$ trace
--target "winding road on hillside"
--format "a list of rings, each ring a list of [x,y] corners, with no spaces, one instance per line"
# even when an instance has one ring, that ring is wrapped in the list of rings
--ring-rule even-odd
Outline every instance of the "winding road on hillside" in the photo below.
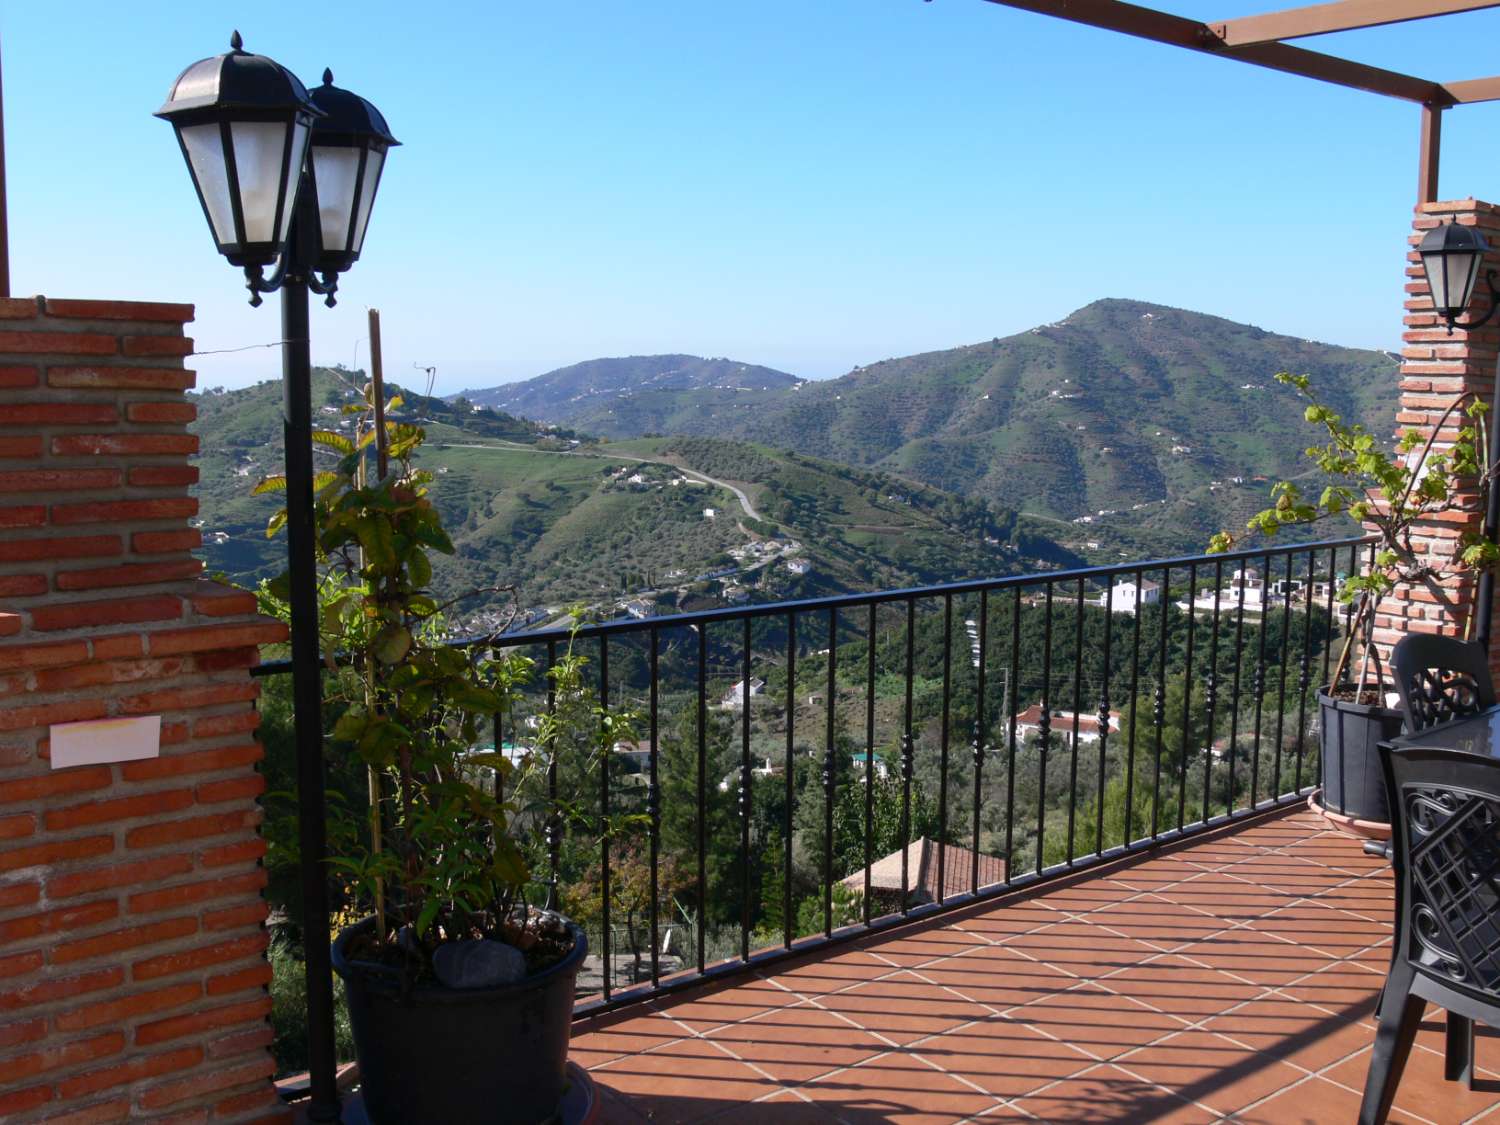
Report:
[[[603,453],[556,450],[542,450],[527,444],[502,441],[487,443],[440,443],[439,448],[485,449],[502,448],[538,453],[611,461],[623,460],[643,464],[668,464],[686,476],[728,491],[735,495],[747,518],[767,523],[754,506],[746,492],[734,484],[715,478],[696,470],[689,469],[660,458],[652,459],[621,453]]]

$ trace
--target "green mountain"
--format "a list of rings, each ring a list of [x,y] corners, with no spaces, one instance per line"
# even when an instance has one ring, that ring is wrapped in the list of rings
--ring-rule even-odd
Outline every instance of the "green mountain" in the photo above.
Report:
[[[1281,369],[1310,373],[1327,402],[1381,434],[1392,432],[1397,391],[1396,359],[1384,352],[1339,347],[1280,335],[1217,317],[1136,301],[1112,299],[1093,303],[1060,321],[1002,339],[875,363],[831,380],[732,393],[658,389],[614,397],[604,413],[534,410],[532,416],[575,424],[616,438],[658,432],[748,439],[839,461],[883,469],[942,488],[1066,522],[1089,516],[1099,526],[1078,531],[1086,537],[1140,534],[1140,523],[1157,524],[1177,549],[1196,548],[1224,505],[1216,494],[1233,479],[1300,474],[1310,435],[1293,395],[1270,380]],[[1243,498],[1246,511],[1265,500],[1261,486]]]
[[[683,429],[673,415],[687,393],[699,402],[733,402],[738,395],[796,387],[801,379],[770,368],[722,358],[707,359],[688,355],[663,355],[597,359],[561,368],[526,381],[480,390],[465,391],[457,397],[529,418],[539,418],[613,436],[638,436],[655,432],[672,433]]]
[[[493,625],[491,610],[510,600],[548,617],[581,601],[608,615],[644,598],[660,612],[745,600],[768,600],[1010,573],[1078,561],[1013,512],[876,470],[847,466],[752,444],[700,438],[647,439],[603,444],[463,401],[443,402],[417,396],[400,413],[429,432],[419,462],[435,475],[431,491],[455,540],[455,556],[436,560],[435,585],[444,598],[481,590],[467,606],[475,626]],[[278,500],[249,494],[260,475],[280,469],[280,384],[267,382],[244,390],[199,395],[202,482],[198,488],[208,567],[245,584],[275,573],[283,563],[285,542],[265,538],[264,527]],[[320,421],[337,428],[352,373],[319,371],[314,386]]]

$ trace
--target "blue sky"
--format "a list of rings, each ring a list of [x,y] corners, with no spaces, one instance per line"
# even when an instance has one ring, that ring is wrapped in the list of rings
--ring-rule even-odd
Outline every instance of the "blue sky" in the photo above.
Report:
[[[433,362],[443,391],[518,379],[593,356],[675,351],[731,356],[821,378],[861,363],[1016,332],[1104,296],[1129,296],[1212,312],[1292,334],[1370,347],[1399,347],[1403,243],[1414,195],[1417,109],[1407,104],[1141,42],[973,0],[762,0],[755,4],[676,0],[503,0],[486,4],[80,3],[62,21],[48,4],[10,4],[1,12],[14,292],[195,301],[199,349],[234,348],[278,339],[276,304],[249,310],[237,274],[216,256],[168,126],[151,117],[180,68],[225,49],[231,28],[312,83],[324,68],[381,107],[398,137],[361,261],[345,279],[338,309],[314,308],[314,359],[363,362],[364,308],[382,308],[388,378]],[[1439,80],[1492,74],[1500,12],[1308,40],[1305,44]],[[1494,147],[1500,108],[1476,105],[1447,114],[1443,195],[1500,198]],[[199,357],[200,385],[239,385],[278,374],[276,351]],[[1200,1],[1183,0],[1169,9],[1202,19],[1251,13]]]

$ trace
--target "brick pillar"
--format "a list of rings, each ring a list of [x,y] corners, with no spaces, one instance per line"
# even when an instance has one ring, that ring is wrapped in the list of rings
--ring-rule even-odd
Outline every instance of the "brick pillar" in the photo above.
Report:
[[[1500,247],[1500,207],[1472,199],[1418,205],[1415,213],[1408,257],[1399,409],[1397,433],[1414,430],[1425,440],[1433,431],[1445,409],[1461,395],[1472,392],[1488,403],[1493,396],[1500,331],[1500,319],[1472,332],[1457,326],[1449,336],[1442,319],[1435,313],[1416,247],[1427,231],[1449,220],[1480,228],[1491,243]],[[1385,653],[1408,631],[1464,636],[1471,625],[1476,593],[1473,576],[1453,574],[1414,588],[1402,587],[1384,600],[1375,635]],[[1431,554],[1434,565],[1447,565],[1457,539],[1465,530],[1482,528],[1484,515],[1477,492],[1459,497],[1456,509],[1420,525],[1413,540],[1418,549]],[[1472,306],[1482,314],[1491,302],[1481,271]],[[1452,441],[1462,419],[1451,418],[1434,446],[1439,449]],[[1490,254],[1484,267],[1500,269],[1499,252]],[[1500,660],[1492,653],[1492,665],[1500,679]]]
[[[201,579],[194,498],[196,438],[186,431],[196,409],[182,395],[195,379],[182,365],[193,344],[182,334],[192,306],[30,298],[0,301],[0,726],[0,1120],[101,1122],[143,1118],[188,1122],[257,1120],[278,1109],[272,1087],[261,856],[256,685],[248,675],[261,643],[283,639],[283,627],[257,616],[253,596]],[[54,769],[49,757],[53,724],[160,715],[159,757]]]

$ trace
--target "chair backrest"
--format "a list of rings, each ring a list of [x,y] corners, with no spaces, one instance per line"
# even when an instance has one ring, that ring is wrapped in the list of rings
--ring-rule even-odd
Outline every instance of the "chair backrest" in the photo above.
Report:
[[[1478,645],[1443,636],[1413,633],[1406,636],[1395,646],[1391,658],[1407,732],[1415,733],[1439,723],[1470,715],[1494,705],[1496,697],[1485,651]]]
[[[1419,972],[1500,1011],[1500,759],[1448,750],[1413,748],[1395,751],[1382,747],[1382,757],[1389,791],[1397,888],[1397,951]]]

